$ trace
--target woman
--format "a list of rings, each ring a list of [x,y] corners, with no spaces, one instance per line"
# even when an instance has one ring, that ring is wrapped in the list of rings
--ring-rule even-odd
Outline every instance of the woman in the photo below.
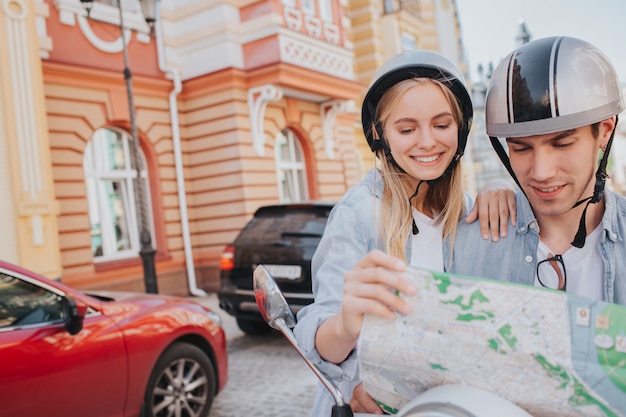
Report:
[[[462,191],[460,159],[464,151],[472,119],[472,103],[462,76],[456,67],[444,57],[431,51],[409,51],[394,57],[378,71],[365,97],[362,110],[362,124],[370,147],[379,160],[379,168],[371,170],[359,184],[349,190],[333,209],[324,234],[312,261],[313,287],[316,301],[299,312],[296,337],[310,359],[338,384],[345,398],[350,398],[358,380],[358,373],[355,348],[364,314],[374,314],[393,318],[395,311],[408,312],[408,305],[398,296],[399,292],[410,294],[416,290],[393,271],[401,272],[406,264],[427,269],[443,270],[442,240],[449,237],[453,240],[457,224],[467,213],[472,204],[471,198]],[[480,208],[481,214],[489,213],[494,219],[490,224],[506,228],[508,213],[496,220],[501,208],[514,214],[512,186],[506,185],[488,194],[487,209]],[[316,399],[314,416],[329,416],[333,398],[321,388]],[[476,219],[477,204],[470,218]]]

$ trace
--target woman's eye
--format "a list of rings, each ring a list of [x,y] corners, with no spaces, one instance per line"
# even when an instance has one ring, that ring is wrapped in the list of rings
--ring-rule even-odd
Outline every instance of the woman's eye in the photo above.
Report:
[[[450,124],[437,124],[435,127],[438,129],[446,129],[450,127]]]
[[[399,133],[405,135],[410,134],[415,130],[412,128],[401,128],[403,129],[399,129]]]

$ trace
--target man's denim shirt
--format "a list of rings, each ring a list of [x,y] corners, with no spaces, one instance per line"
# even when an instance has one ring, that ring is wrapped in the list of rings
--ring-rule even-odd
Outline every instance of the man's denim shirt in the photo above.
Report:
[[[460,222],[457,230],[452,258],[450,258],[450,241],[444,243],[444,265],[447,272],[463,275],[509,281],[529,285],[533,285],[537,261],[536,257],[539,238],[539,228],[527,198],[519,191],[516,196],[517,214],[517,223],[513,229],[510,225],[508,236],[495,243],[481,238],[478,222],[469,223]],[[601,226],[604,231],[600,239],[599,248],[604,264],[604,300],[615,304],[626,304],[626,244],[624,239],[626,235],[626,198],[607,190],[604,195],[605,209]],[[575,231],[571,231],[573,241]]]

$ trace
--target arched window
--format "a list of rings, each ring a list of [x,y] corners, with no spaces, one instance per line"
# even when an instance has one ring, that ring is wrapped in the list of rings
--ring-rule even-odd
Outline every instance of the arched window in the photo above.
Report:
[[[279,193],[280,200],[284,203],[303,201],[308,199],[308,192],[306,174],[306,166],[302,147],[292,131],[288,129],[283,129],[277,136],[275,142],[275,155],[277,170]]]
[[[137,202],[133,181],[137,173],[131,166],[130,135],[122,130],[103,128],[96,131],[86,148],[83,163],[86,183],[91,235],[91,248],[95,261],[107,261],[137,256],[140,249],[139,228],[139,211],[141,206]],[[150,202],[149,187],[145,168],[140,172],[146,194],[146,202]],[[152,225],[150,205],[146,203],[148,224]],[[146,166],[144,157],[140,150],[142,166]]]

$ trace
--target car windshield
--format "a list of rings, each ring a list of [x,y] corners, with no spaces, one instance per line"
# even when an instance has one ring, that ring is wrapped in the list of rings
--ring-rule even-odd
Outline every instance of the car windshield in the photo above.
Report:
[[[319,239],[323,234],[327,219],[327,210],[314,210],[310,209],[302,210],[268,210],[257,213],[244,229],[239,237],[249,243],[260,243],[264,242],[273,243],[282,239],[297,238],[314,238]]]

